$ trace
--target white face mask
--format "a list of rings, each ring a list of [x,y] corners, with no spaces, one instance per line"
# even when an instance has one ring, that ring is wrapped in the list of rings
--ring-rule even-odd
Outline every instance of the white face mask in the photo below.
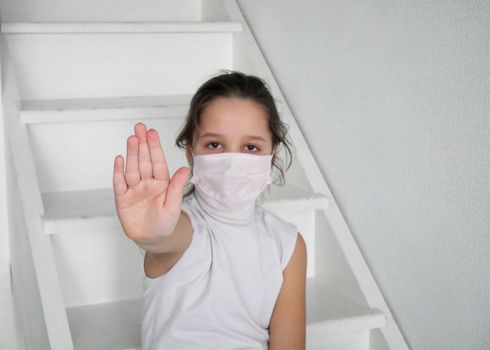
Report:
[[[271,165],[272,155],[257,155],[245,153],[237,153],[225,152],[202,155],[193,155],[193,163],[192,176],[190,180],[204,196],[208,196],[222,203],[238,203],[247,201],[257,197],[271,182]]]

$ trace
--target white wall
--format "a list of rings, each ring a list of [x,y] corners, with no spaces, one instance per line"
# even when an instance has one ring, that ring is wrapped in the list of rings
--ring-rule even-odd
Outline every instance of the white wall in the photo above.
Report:
[[[346,218],[412,349],[487,349],[490,344],[490,98],[490,1],[347,1],[239,0],[240,5],[297,119]]]

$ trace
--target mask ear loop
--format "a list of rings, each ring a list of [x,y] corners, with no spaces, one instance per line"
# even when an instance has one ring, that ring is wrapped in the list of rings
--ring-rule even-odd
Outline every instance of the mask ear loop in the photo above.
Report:
[[[271,156],[272,154],[271,161],[271,174],[274,168],[274,162],[276,158],[276,152],[278,152],[278,146],[276,145],[274,145],[272,151]]]
[[[194,157],[194,155],[191,147],[191,152],[192,158],[190,162],[190,169],[191,171],[189,175],[188,175],[184,184],[184,187],[189,186],[191,183],[192,185],[191,179],[193,176]]]
[[[190,166],[193,167],[194,163],[194,158],[195,156],[193,152],[192,148],[191,146],[190,150],[192,157],[191,161],[190,162]]]

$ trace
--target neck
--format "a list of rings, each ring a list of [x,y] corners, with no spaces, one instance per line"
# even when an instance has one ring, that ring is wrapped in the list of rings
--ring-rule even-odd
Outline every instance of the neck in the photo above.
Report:
[[[243,202],[235,203],[224,203],[208,196],[199,189],[199,187],[195,186],[194,195],[198,203],[205,214],[215,220],[226,224],[237,225],[246,225],[253,221],[255,214],[256,198],[251,199]]]

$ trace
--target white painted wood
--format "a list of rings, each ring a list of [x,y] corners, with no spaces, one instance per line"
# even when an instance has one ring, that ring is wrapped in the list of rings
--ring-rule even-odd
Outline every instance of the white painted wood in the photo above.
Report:
[[[156,96],[134,96],[112,97],[66,99],[32,100],[24,100],[20,101],[20,108],[22,113],[33,111],[61,111],[82,110],[86,111],[94,109],[122,109],[127,108],[150,107],[185,106],[188,108],[192,95],[158,95]]]
[[[134,125],[138,122],[144,122],[148,127],[158,130],[165,155],[171,175],[181,166],[187,166],[184,152],[174,145],[177,131],[183,122],[183,118],[151,119],[142,117],[134,120],[63,123],[35,124],[28,128],[41,192],[57,192],[103,188],[112,188],[113,165],[114,159],[118,153],[126,158],[126,148],[127,138],[134,133]]]
[[[147,119],[172,118],[184,118],[188,111],[191,95],[164,95],[158,96],[115,97],[103,98],[77,99],[39,100],[25,100],[21,101],[21,124],[28,124],[51,123],[86,121],[87,122],[113,120],[137,120],[143,116]]]
[[[39,290],[17,290],[15,296],[21,302],[33,298],[40,298],[45,324],[40,326],[45,326],[49,339],[51,349],[72,349],[72,344],[68,329],[68,324],[58,280],[56,268],[49,241],[49,237],[43,234],[41,216],[43,212],[42,204],[26,130],[19,123],[20,118],[17,108],[19,97],[16,87],[16,83],[7,44],[2,34],[1,53],[1,59],[4,88],[2,96],[4,107],[5,125],[8,130],[7,141],[10,146],[17,176],[22,207],[18,209],[24,212],[28,239],[31,256],[34,263],[33,267]],[[32,341],[42,342],[42,334],[28,334]]]
[[[11,284],[10,265],[9,229],[7,207],[8,204],[6,190],[4,194],[0,194],[0,311],[0,325],[0,349],[14,349],[17,347],[16,332],[13,307]],[[4,136],[6,133],[4,126],[4,116],[2,99],[0,98],[0,189],[7,189],[7,153],[5,147]],[[3,96],[3,91],[2,84],[0,84],[0,96]],[[3,81],[2,76],[2,72],[0,69],[0,81]],[[0,40],[0,51],[3,50],[1,46],[2,42]],[[0,55],[0,61],[3,59]]]
[[[383,327],[386,323],[386,319],[383,313],[376,309],[372,309],[365,305],[340,293],[334,286],[326,283],[322,279],[315,277],[307,280],[307,321],[309,329],[315,332],[321,332],[322,335],[331,336],[337,332],[354,331],[361,331]]]
[[[328,206],[328,199],[324,195],[318,194],[314,194],[310,196],[304,195],[298,198],[284,199],[280,199],[262,204],[262,207],[278,212],[294,212],[298,210],[310,211],[327,208]]]
[[[28,100],[24,100],[20,101],[21,120],[23,124],[30,124],[60,122],[116,120],[137,119],[142,115],[148,118],[182,117],[187,113],[192,95],[161,95],[159,96],[133,96],[66,99]],[[158,110],[158,116],[152,113],[157,113]],[[93,111],[97,114],[92,115]]]
[[[13,306],[16,318],[16,327],[18,327],[18,334],[23,335],[19,339],[18,344],[25,349],[39,348],[40,349],[48,349],[49,345],[49,336],[47,332],[43,301],[41,297],[40,285],[37,281],[38,275],[36,271],[36,263],[32,253],[30,238],[26,222],[22,199],[19,192],[19,185],[11,172],[10,179],[14,179],[9,187],[8,192],[9,207],[13,209],[9,211],[10,227],[11,265],[12,278]],[[14,164],[13,159],[9,159],[10,169],[14,168]],[[47,264],[43,263],[38,268],[42,268]]]
[[[92,21],[98,22],[111,21],[199,21],[201,17],[201,0],[146,0],[137,6],[133,0],[119,0],[115,3],[111,0],[99,0],[95,2],[85,2],[77,0],[45,0],[41,1],[21,0],[13,1],[0,1],[0,8],[2,22],[30,22],[69,22]]]
[[[221,0],[201,0],[201,21],[228,21],[229,19],[225,9]]]
[[[390,348],[386,342],[386,340],[382,333],[380,329],[372,329],[370,332],[370,340],[369,349],[376,350],[390,350]]]
[[[70,328],[73,336],[75,349],[86,349],[97,350],[137,348],[141,346],[140,336],[141,318],[141,312],[142,304],[141,299],[132,299],[134,300],[116,301],[107,303],[77,307],[66,308],[70,324]]]
[[[315,218],[316,235],[315,238],[315,253],[317,257],[316,262],[316,276],[323,281],[337,290],[339,294],[345,295],[352,299],[356,300],[360,303],[367,305],[363,292],[351,267],[348,262],[348,257],[343,250],[338,238],[329,222],[326,218],[323,211],[317,211]]]
[[[1,32],[7,34],[67,34],[82,33],[86,34],[115,33],[213,33],[219,33],[240,32],[242,27],[240,22],[148,22],[143,22],[43,22],[3,22],[1,28]]]
[[[369,337],[369,331],[354,331],[336,332],[335,335],[329,336],[324,334],[321,330],[317,331],[311,328],[307,328],[307,333],[306,350],[325,350],[329,349],[342,350],[378,350],[374,348],[370,348]]]
[[[9,34],[7,37],[15,65],[22,100],[57,99],[70,99],[104,97],[167,95],[178,94],[192,94],[204,80],[224,69],[232,69],[231,47],[232,33],[164,33],[78,34]]]
[[[134,242],[127,238],[121,228],[110,231],[98,231],[94,227],[85,231],[64,235],[50,236],[54,258],[56,263],[65,307],[71,307],[111,302],[141,297],[142,291],[141,281],[143,274],[143,256]]]

